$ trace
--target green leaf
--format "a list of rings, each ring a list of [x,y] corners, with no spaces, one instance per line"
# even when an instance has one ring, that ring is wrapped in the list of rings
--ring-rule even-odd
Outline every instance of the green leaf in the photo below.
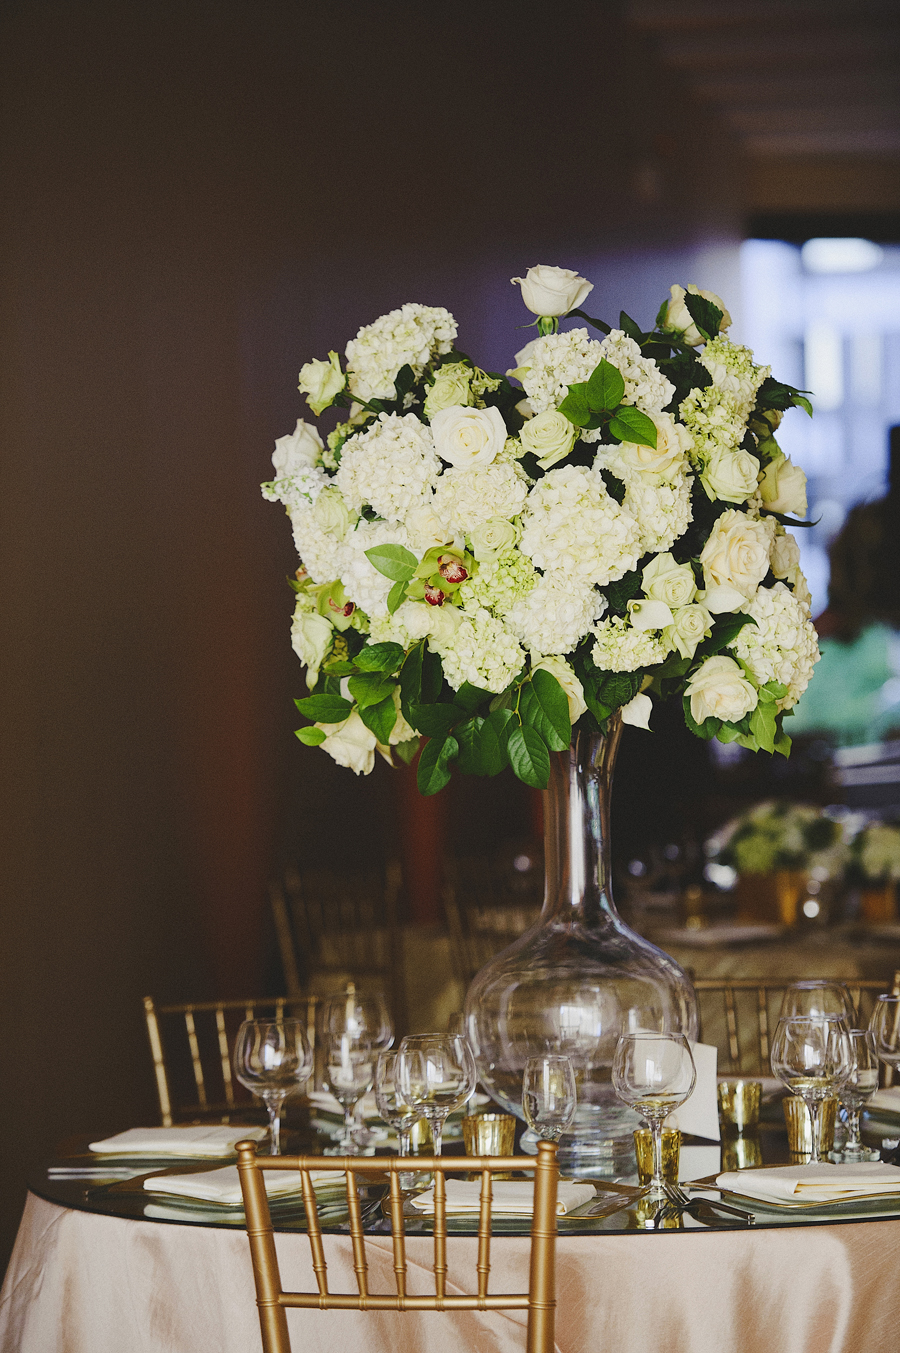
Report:
[[[407,582],[414,576],[418,561],[416,556],[402,546],[393,544],[376,545],[365,552],[366,557],[377,571],[396,582]]]
[[[544,669],[538,669],[533,672],[531,681],[522,684],[519,708],[520,716],[523,722],[535,728],[549,747],[553,750],[562,751],[570,745],[572,732],[568,699],[559,681]]]
[[[417,771],[417,782],[420,793],[425,797],[439,792],[448,782],[450,778],[449,762],[458,755],[459,748],[455,738],[449,735],[442,739],[434,738],[427,742],[421,751]]]
[[[420,702],[422,698],[422,677],[424,646],[424,640],[413,647],[407,655],[400,672],[400,679],[401,699],[405,710],[410,704]]]
[[[387,607],[390,614],[394,614],[406,597],[409,585],[407,581],[398,581],[391,587],[387,600]]]
[[[704,740],[708,740],[717,735],[722,725],[722,721],[712,717],[705,720],[702,724],[698,724],[693,718],[690,707],[690,697],[686,695],[683,698],[683,706],[686,725],[691,732]]]
[[[480,753],[485,775],[492,776],[499,774],[509,763],[507,748],[508,738],[513,728],[519,726],[516,717],[509,708],[498,708],[490,713],[484,721],[481,731]]]
[[[591,411],[587,396],[587,387],[585,383],[577,383],[569,386],[569,393],[559,406],[559,411],[574,425],[578,427],[585,427],[591,421]]]
[[[782,729],[777,732],[774,743],[774,750],[787,758],[790,754],[793,739]]]
[[[719,327],[724,317],[722,310],[706,298],[694,293],[686,292],[684,298],[685,305],[702,337],[708,340],[714,338],[719,331]]]
[[[748,624],[757,624],[756,620],[750,615],[737,613],[728,615],[721,619],[717,619],[714,625],[711,636],[702,646],[703,650],[703,656],[711,656],[719,653],[734,640],[739,632]]]
[[[466,682],[455,693],[455,702],[469,713],[473,713],[479,706],[492,698],[491,693]]]
[[[438,701],[443,683],[443,670],[439,655],[432,652],[427,647],[423,649],[422,665],[421,692],[421,704],[432,704]]]
[[[409,364],[405,364],[398,372],[395,381],[395,401],[402,402],[406,394],[410,392],[414,387],[415,383],[415,374],[412,368]]]
[[[385,642],[365,646],[356,656],[355,663],[359,670],[367,672],[384,672],[395,673],[399,668],[405,656],[404,650],[400,644],[391,642]]]
[[[532,727],[525,725],[513,728],[509,738],[507,748],[510,764],[517,777],[524,783],[532,787],[541,789],[546,788],[549,778],[550,764],[547,746],[537,731]]]
[[[597,687],[597,698],[614,710],[630,702],[633,697],[639,692],[643,681],[643,671],[635,672],[602,672],[602,678]]]
[[[639,346],[643,344],[646,336],[636,323],[627,313],[621,310],[619,320],[619,328],[624,331],[626,335],[634,340]]]
[[[485,719],[479,716],[475,716],[456,726],[454,733],[459,746],[458,767],[462,774],[480,776],[488,774],[481,751],[482,735]]]
[[[309,746],[315,746],[319,745],[325,741],[327,735],[323,730],[314,726],[310,726],[295,730],[295,734],[302,743]]]
[[[568,312],[567,318],[577,317],[583,319],[588,323],[602,332],[607,335],[611,333],[611,326],[603,321],[592,318],[579,308]]]
[[[625,483],[606,468],[601,468],[599,472],[604,483],[608,494],[617,504],[622,504],[627,490]]]
[[[353,708],[352,703],[338,695],[316,694],[302,699],[295,700],[295,704],[300,713],[314,722],[331,723],[341,722],[348,718]]]
[[[620,371],[605,359],[601,359],[587,382],[586,393],[588,403],[592,411],[610,411],[619,407],[625,392],[625,383]]]
[[[646,414],[631,406],[621,406],[610,422],[610,432],[621,441],[650,447],[656,450],[657,442],[657,431],[653,420]]]
[[[394,682],[385,680],[380,672],[372,672],[349,678],[348,687],[350,692],[361,709],[370,706],[376,705],[388,698],[393,698]]]
[[[627,611],[627,603],[638,595],[642,586],[642,570],[636,569],[630,571],[617,581],[610,584],[604,589],[607,598],[609,610],[612,615],[624,616]]]
[[[431,738],[439,738],[444,736],[454,724],[464,718],[466,712],[455,704],[433,703],[412,703],[409,709],[409,722],[421,733]]]
[[[765,703],[761,701],[750,714],[750,731],[756,739],[761,749],[770,753],[774,752],[776,729],[776,711],[774,703]]]
[[[396,722],[397,714],[395,703],[392,695],[378,703],[360,707],[359,713],[363,723],[376,737],[379,743],[387,745]]]

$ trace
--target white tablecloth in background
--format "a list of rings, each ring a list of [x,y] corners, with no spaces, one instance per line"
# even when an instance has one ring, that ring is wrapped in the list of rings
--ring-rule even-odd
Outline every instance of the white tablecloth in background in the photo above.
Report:
[[[764,1230],[608,1235],[560,1238],[558,1250],[557,1346],[561,1353],[867,1353],[894,1353],[900,1345],[900,1299],[896,1280],[900,1259],[900,1219],[864,1223]],[[30,1196],[0,1300],[1,1353],[259,1353],[261,1346],[247,1241],[244,1232],[129,1220],[70,1210]],[[288,1312],[295,1353],[523,1353],[525,1312],[367,1313],[311,1310]],[[492,1245],[492,1291],[524,1290],[527,1283],[527,1238],[496,1237]],[[305,1234],[281,1234],[276,1240],[285,1284],[316,1288]],[[473,1290],[477,1239],[451,1236],[448,1246],[449,1290]],[[349,1236],[325,1237],[331,1290],[355,1290]],[[367,1238],[371,1290],[394,1291],[390,1236]],[[428,1263],[432,1242],[413,1237],[408,1244],[410,1263]],[[411,1276],[410,1290],[430,1291],[425,1269]]]

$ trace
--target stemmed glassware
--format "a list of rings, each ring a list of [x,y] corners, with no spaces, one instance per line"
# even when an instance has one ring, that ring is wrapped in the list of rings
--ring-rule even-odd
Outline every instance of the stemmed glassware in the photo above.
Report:
[[[420,1110],[405,1097],[398,1085],[410,1080],[409,1072],[398,1074],[398,1068],[404,1067],[408,1058],[417,1055],[400,1051],[382,1051],[378,1057],[375,1076],[375,1096],[379,1114],[384,1121],[395,1128],[398,1134],[400,1156],[411,1155],[410,1132],[416,1121],[423,1116]]]
[[[821,1163],[821,1107],[823,1100],[840,1090],[851,1075],[852,1068],[850,1042],[847,1025],[837,1014],[812,1015],[780,1018],[772,1041],[771,1064],[773,1073],[790,1091],[803,1099],[810,1115],[812,1134],[811,1164]]]
[[[336,1153],[349,1155],[358,1153],[359,1147],[354,1135],[355,1123],[354,1114],[357,1103],[372,1087],[374,1081],[376,1056],[369,1042],[346,1033],[341,1035],[327,1035],[325,1041],[325,1078],[327,1086],[344,1111],[344,1126]]]
[[[683,1034],[640,1031],[622,1035],[618,1040],[612,1066],[612,1080],[615,1091],[620,1099],[643,1115],[650,1125],[653,1145],[653,1171],[649,1186],[649,1198],[666,1198],[662,1174],[662,1128],[665,1117],[689,1098],[695,1085],[696,1071],[688,1040]]]
[[[528,1124],[538,1137],[556,1143],[574,1120],[577,1104],[576,1081],[571,1061],[567,1056],[553,1055],[528,1057],[523,1076],[523,1110]]]
[[[888,1065],[896,1069],[900,1064],[900,996],[884,994],[878,997],[870,1020],[869,1027],[873,1034],[876,1052],[879,1058]]]
[[[264,1101],[268,1112],[272,1155],[280,1154],[280,1119],[283,1102],[289,1094],[298,1090],[308,1079],[313,1067],[313,1055],[306,1038],[304,1024],[300,1020],[286,1018],[281,1020],[247,1020],[240,1026],[234,1048],[233,1059],[235,1074],[239,1082]]]
[[[845,984],[827,979],[810,979],[793,983],[785,989],[779,1018],[802,1016],[814,1016],[835,1015],[845,1020],[848,1029],[856,1024],[856,1011],[848,989]]]
[[[419,1058],[410,1057],[397,1066],[397,1089],[404,1099],[418,1110],[418,1115],[428,1118],[432,1133],[435,1157],[441,1154],[443,1125],[449,1115],[466,1104],[475,1091],[477,1076],[474,1059],[466,1039],[462,1035],[444,1034],[409,1035],[401,1044],[401,1052],[421,1054]]]
[[[394,1031],[384,994],[379,991],[360,992],[351,981],[341,993],[328,997],[323,1004],[322,1015],[323,1040],[348,1036],[357,1043],[368,1043],[375,1054],[392,1046]],[[364,1147],[372,1136],[354,1109],[353,1132],[354,1138],[359,1145]]]
[[[879,1065],[874,1036],[870,1030],[850,1029],[848,1033],[851,1057],[851,1072],[840,1093],[840,1101],[847,1111],[848,1137],[842,1148],[841,1157],[844,1161],[868,1160],[871,1154],[861,1141],[859,1133],[860,1111],[878,1087]]]

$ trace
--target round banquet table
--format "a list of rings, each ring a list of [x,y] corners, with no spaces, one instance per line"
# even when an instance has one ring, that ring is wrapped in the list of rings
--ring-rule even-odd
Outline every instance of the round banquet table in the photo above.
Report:
[[[641,1230],[619,1213],[580,1233],[574,1220],[558,1238],[556,1344],[559,1353],[649,1353],[887,1353],[897,1348],[900,1308],[895,1295],[900,1249],[900,1217],[790,1222],[758,1217],[755,1227],[709,1229],[686,1220],[687,1230]],[[259,1353],[261,1344],[247,1239],[241,1226],[178,1219],[136,1189],[86,1186],[85,1181],[50,1179],[44,1171],[34,1178],[0,1299],[0,1353]],[[295,1353],[474,1353],[523,1353],[525,1312],[376,1312],[293,1310],[287,1313]],[[495,1235],[492,1244],[492,1291],[526,1291],[529,1241],[522,1235]],[[276,1242],[284,1286],[316,1290],[307,1236],[275,1218]],[[473,1291],[477,1243],[475,1236],[451,1235],[448,1241],[448,1290]],[[349,1234],[334,1232],[324,1236],[332,1291],[356,1291]],[[371,1291],[393,1291],[391,1236],[384,1232],[366,1236]],[[410,1291],[432,1292],[431,1237],[409,1235]]]

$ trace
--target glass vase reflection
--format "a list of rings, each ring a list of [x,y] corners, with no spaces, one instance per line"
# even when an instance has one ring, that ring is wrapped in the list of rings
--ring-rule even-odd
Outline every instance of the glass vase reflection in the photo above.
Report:
[[[613,1168],[634,1149],[632,1133],[642,1120],[617,1099],[611,1083],[612,1060],[620,1033],[644,1029],[677,1032],[696,1038],[698,1021],[696,997],[685,971],[670,957],[628,927],[615,909],[611,886],[609,815],[612,773],[621,729],[620,719],[611,718],[606,733],[577,733],[569,750],[551,755],[550,781],[544,799],[546,891],[542,913],[536,924],[482,968],[471,983],[465,1003],[466,1027],[483,1086],[501,1106],[522,1118],[522,1076],[527,1058],[547,1052],[569,1056],[575,1069],[578,1103],[574,1124],[560,1141],[560,1157],[567,1169],[609,1163]]]

